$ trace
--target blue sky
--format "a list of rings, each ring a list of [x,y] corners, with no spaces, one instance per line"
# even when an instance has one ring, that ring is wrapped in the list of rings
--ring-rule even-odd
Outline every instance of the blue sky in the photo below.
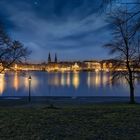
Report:
[[[19,40],[33,51],[30,57],[30,61],[37,61],[35,62],[47,61],[48,53],[50,52],[54,58],[54,54],[57,53],[59,60],[75,60],[100,59],[109,58],[108,52],[101,46],[108,42],[111,38],[111,30],[109,25],[106,21],[106,14],[104,11],[101,15],[99,11],[100,2],[96,0],[0,0],[0,20],[4,23],[7,30],[10,35],[13,39]]]

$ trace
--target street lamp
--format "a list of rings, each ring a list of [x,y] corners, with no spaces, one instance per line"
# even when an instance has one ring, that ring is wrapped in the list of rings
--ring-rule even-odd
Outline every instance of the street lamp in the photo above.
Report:
[[[31,80],[32,80],[31,76],[28,77],[29,87],[29,96],[28,97],[30,103],[31,100]]]

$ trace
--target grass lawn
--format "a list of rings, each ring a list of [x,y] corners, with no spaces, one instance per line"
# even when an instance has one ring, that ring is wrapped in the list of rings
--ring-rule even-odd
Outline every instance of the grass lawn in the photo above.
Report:
[[[57,109],[52,109],[44,106],[40,107],[11,107],[0,107],[0,140],[10,140],[8,139],[18,140],[22,139],[23,140],[64,140],[108,140],[124,140],[128,139],[133,140],[140,140],[140,105],[120,104],[94,104],[92,105],[70,106],[61,107]]]

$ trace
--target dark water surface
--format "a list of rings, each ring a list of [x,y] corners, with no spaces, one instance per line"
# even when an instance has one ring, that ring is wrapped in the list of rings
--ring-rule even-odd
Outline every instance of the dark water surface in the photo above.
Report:
[[[28,96],[29,90],[29,82],[28,78],[30,74],[32,78],[31,83],[31,95],[34,96],[59,96],[74,97],[72,98],[83,96],[97,96],[102,97],[106,96],[115,97],[123,96],[128,97],[129,95],[129,89],[126,83],[123,79],[114,85],[108,82],[111,77],[110,73],[102,72],[97,73],[93,72],[79,72],[69,73],[71,72],[63,73],[57,73],[37,72],[27,72],[26,74],[22,75],[18,73],[10,73],[3,75],[2,73],[0,76],[0,92],[1,96]],[[136,96],[140,96],[140,82],[136,80]]]

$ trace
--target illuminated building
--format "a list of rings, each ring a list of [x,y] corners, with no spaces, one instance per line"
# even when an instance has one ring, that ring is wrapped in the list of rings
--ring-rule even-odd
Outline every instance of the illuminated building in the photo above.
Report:
[[[72,70],[75,71],[79,71],[80,69],[79,65],[76,63],[73,65],[72,66]]]
[[[87,70],[92,70],[97,72],[101,70],[101,63],[98,61],[92,60],[94,61],[90,60],[92,61],[84,61],[84,62],[87,66]]]
[[[115,67],[115,71],[127,71],[127,70],[126,66],[124,62],[121,62],[121,65],[117,66],[116,67],[116,63],[120,63],[116,60],[103,60],[101,61],[91,60],[89,61],[82,61],[84,62],[76,61],[70,61],[54,62],[50,62],[46,64],[47,63],[37,64],[14,64],[11,68],[15,70],[16,71],[39,71],[56,72],[61,72],[78,71],[93,71],[98,72],[102,71],[109,72],[114,70],[114,65]],[[140,66],[138,66],[137,71],[140,71]],[[0,66],[1,70],[3,68],[1,64]],[[57,60],[56,58],[55,61]]]

